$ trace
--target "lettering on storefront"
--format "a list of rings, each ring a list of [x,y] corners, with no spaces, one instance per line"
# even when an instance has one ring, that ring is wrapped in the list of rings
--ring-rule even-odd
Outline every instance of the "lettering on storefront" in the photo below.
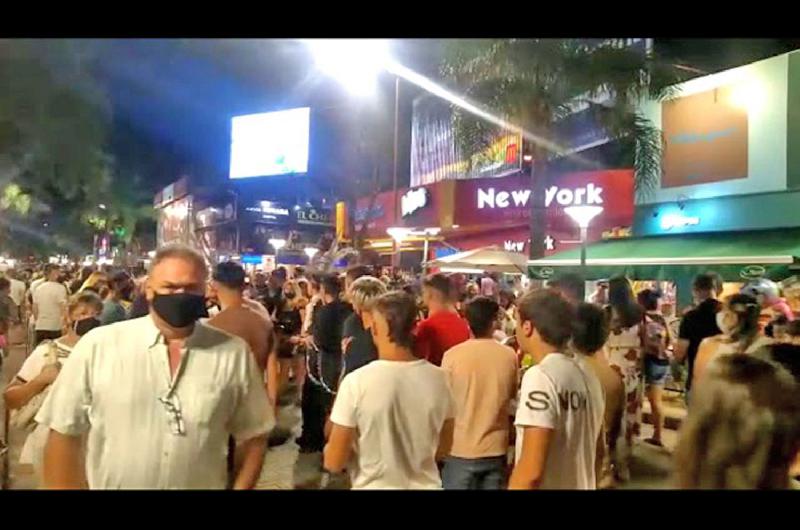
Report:
[[[554,186],[547,188],[545,192],[545,206],[550,207],[554,200],[558,205],[565,206],[603,204],[603,188],[590,183],[586,186],[573,189]],[[524,207],[528,205],[531,195],[531,190],[525,189],[496,192],[494,188],[483,189],[479,188],[477,192],[478,209],[489,208],[507,208],[511,206],[518,207]]]
[[[419,188],[414,190],[410,190],[401,197],[401,208],[402,216],[406,217],[414,213],[424,207],[428,205],[428,190],[425,188]]]
[[[528,241],[504,240],[504,248],[506,251],[522,253],[524,252],[527,245]],[[550,251],[555,250],[555,240],[552,236],[548,235],[544,239],[544,244],[545,250]]]
[[[694,217],[675,214],[668,214],[663,216],[660,225],[663,230],[670,230],[674,228],[699,225],[700,221],[699,217]]]
[[[329,211],[320,211],[315,208],[304,208],[297,211],[297,222],[301,224],[310,224],[327,225],[331,223],[331,216]]]

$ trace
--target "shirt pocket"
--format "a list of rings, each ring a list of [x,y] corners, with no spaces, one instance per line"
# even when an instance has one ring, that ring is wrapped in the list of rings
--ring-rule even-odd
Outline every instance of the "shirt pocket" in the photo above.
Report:
[[[186,382],[180,390],[182,417],[188,428],[192,426],[207,430],[211,425],[225,426],[230,412],[231,399],[229,390],[222,385],[211,383],[190,383]]]

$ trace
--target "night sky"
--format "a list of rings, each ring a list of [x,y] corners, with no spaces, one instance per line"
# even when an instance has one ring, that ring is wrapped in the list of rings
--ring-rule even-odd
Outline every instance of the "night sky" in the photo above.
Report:
[[[114,119],[113,140],[120,158],[154,156],[158,161],[156,174],[147,176],[155,189],[172,182],[183,172],[214,186],[227,184],[230,117],[237,115],[303,106],[320,109],[312,124],[311,167],[308,186],[284,186],[278,181],[271,181],[269,192],[292,195],[330,194],[327,183],[365,169],[353,166],[352,156],[348,156],[348,143],[354,140],[359,113],[374,112],[391,128],[394,81],[388,74],[381,79],[381,89],[377,101],[354,101],[333,81],[316,72],[310,55],[302,44],[286,40],[186,40],[120,39],[99,42],[98,77],[107,89],[112,103]],[[711,72],[750,62],[800,47],[800,39],[656,39],[656,52],[667,60]],[[392,54],[404,64],[435,79],[438,64],[439,40],[393,40]],[[403,82],[401,90],[401,137],[400,178],[407,183],[409,170],[408,153],[410,141],[411,101],[419,90]],[[386,174],[391,172],[391,153],[386,153],[380,170]]]

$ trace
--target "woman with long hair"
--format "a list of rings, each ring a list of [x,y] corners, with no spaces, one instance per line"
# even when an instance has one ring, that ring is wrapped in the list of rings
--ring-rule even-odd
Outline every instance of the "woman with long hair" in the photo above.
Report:
[[[692,407],[682,428],[675,455],[678,487],[686,489],[787,489],[790,484],[790,467],[800,448],[800,387],[787,370],[775,363],[761,359],[754,355],[736,353],[721,356],[708,365],[702,385],[693,388]]]
[[[625,409],[620,431],[620,439],[616,444],[616,449],[611,456],[616,479],[624,482],[630,479],[629,462],[634,439],[640,435],[641,429],[642,403],[643,387],[642,382],[643,360],[643,322],[644,312],[637,302],[629,280],[622,275],[609,279],[608,296],[608,304],[606,310],[610,331],[605,350],[609,365],[622,378],[625,394]]]
[[[726,299],[722,308],[717,314],[717,324],[722,334],[704,339],[700,344],[694,366],[692,389],[700,381],[710,362],[721,355],[737,353],[751,353],[756,351],[760,348],[771,343],[771,339],[760,334],[759,323],[761,308],[755,297],[740,293],[731,296]]]

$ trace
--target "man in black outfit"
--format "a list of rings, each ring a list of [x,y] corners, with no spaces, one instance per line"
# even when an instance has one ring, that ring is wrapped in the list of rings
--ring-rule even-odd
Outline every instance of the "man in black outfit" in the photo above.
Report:
[[[372,318],[370,312],[376,299],[386,293],[386,287],[381,280],[370,276],[363,276],[354,281],[350,286],[348,292],[348,297],[355,313],[348,317],[344,324],[343,341],[344,365],[342,377],[378,358],[377,350],[370,331],[366,328],[369,324],[364,320]]]
[[[309,364],[310,370],[303,387],[302,398],[303,432],[297,442],[303,453],[322,452],[325,442],[324,432],[325,420],[331,408],[338,383],[342,365],[342,338],[344,322],[352,312],[351,306],[340,299],[342,287],[339,278],[334,275],[326,275],[321,280],[321,293],[323,305],[314,310],[311,331],[316,352],[309,352]]]
[[[679,330],[679,338],[675,345],[674,357],[679,363],[688,358],[688,372],[686,384],[686,400],[688,405],[695,360],[699,346],[703,339],[722,333],[716,323],[716,316],[721,307],[721,303],[716,299],[722,293],[722,282],[716,273],[699,274],[693,281],[693,294],[697,303],[696,307],[687,313],[682,319]]]

